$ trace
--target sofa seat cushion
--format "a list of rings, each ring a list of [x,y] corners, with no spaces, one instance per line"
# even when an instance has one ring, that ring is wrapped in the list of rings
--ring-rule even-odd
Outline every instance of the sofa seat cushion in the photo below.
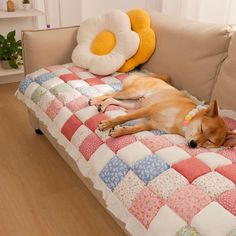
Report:
[[[235,176],[234,172],[236,161],[236,149],[232,148],[208,149],[200,148],[192,149],[187,146],[184,138],[177,135],[156,131],[141,132],[116,138],[109,137],[108,132],[101,132],[98,128],[99,122],[104,119],[128,113],[129,111],[116,106],[108,106],[104,113],[99,113],[95,106],[88,106],[88,98],[112,92],[121,88],[122,80],[126,78],[129,74],[117,73],[104,77],[98,76],[72,64],[66,64],[61,66],[51,66],[28,75],[20,84],[17,95],[46,127],[49,132],[65,150],[77,165],[80,172],[92,181],[96,189],[102,191],[108,208],[114,215],[127,224],[127,228],[132,235],[180,235],[188,229],[188,224],[195,227],[188,232],[193,232],[197,235],[220,236],[225,235],[236,228],[236,223],[234,202],[235,192]],[[232,129],[236,128],[236,119],[226,119],[226,125]],[[135,121],[124,124],[131,126]],[[196,171],[196,163],[199,168]]]
[[[232,29],[228,26],[199,23],[169,16],[158,13],[151,13],[152,28],[158,36],[158,46],[153,55],[143,68],[158,74],[168,74],[171,78],[172,82],[175,87],[189,91],[192,94],[202,100],[209,102],[211,92],[217,76],[220,65],[226,57]]]
[[[235,32],[232,37],[229,48],[228,56],[222,65],[219,75],[215,84],[214,91],[213,89],[212,99],[217,99],[218,103],[222,108],[227,109],[236,110],[236,102],[235,98],[236,86],[236,32]]]

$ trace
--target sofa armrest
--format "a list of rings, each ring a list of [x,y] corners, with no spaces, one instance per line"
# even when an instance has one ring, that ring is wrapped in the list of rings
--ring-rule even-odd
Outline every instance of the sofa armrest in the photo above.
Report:
[[[22,31],[23,55],[25,74],[29,74],[36,70],[47,66],[66,63],[71,62],[71,58],[72,52],[75,47],[77,43],[76,38],[79,26],[75,26],[73,27],[57,28],[53,29],[37,30],[28,30]]]

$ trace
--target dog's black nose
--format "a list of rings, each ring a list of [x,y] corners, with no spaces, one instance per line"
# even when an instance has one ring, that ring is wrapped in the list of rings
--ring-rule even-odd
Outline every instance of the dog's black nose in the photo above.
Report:
[[[196,148],[197,146],[197,142],[195,140],[191,140],[189,143],[189,146],[192,148]]]

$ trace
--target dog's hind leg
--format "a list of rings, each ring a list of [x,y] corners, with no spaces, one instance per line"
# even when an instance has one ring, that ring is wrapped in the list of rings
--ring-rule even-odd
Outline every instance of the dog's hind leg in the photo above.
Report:
[[[143,96],[145,94],[142,94],[139,90],[135,90],[135,89],[131,87],[128,87],[118,92],[115,92],[113,93],[100,96],[94,98],[89,100],[89,105],[97,105],[97,106],[101,103],[107,99],[112,98],[121,100],[125,100],[129,99],[132,100],[136,100]]]
[[[143,131],[148,131],[153,129],[153,128],[152,124],[151,124],[147,122],[148,123],[141,123],[133,126],[117,127],[114,128],[110,130],[109,135],[112,137],[117,137],[125,135],[132,134]]]
[[[107,106],[112,105],[117,105],[126,109],[136,109],[140,108],[140,104],[139,100],[117,100],[113,98],[109,98],[107,99],[97,106],[99,112],[104,112],[107,107]]]
[[[148,117],[151,109],[149,108],[151,107],[145,107],[137,110],[128,114],[105,120],[101,121],[100,125],[99,123],[99,128],[100,130],[104,130],[115,127],[117,125],[122,124],[130,120],[134,120],[136,119]]]

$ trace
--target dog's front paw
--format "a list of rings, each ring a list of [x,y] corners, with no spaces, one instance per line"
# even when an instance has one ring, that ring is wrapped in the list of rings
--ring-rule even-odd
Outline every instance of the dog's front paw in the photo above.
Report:
[[[90,100],[89,98],[88,105],[92,106],[97,104],[97,102],[95,98],[91,98]]]
[[[110,128],[109,135],[109,136],[113,137],[117,137],[121,136],[125,134],[124,131],[125,131],[125,127],[121,127],[117,126],[119,127],[115,127],[111,129]]]
[[[113,128],[115,126],[113,122],[109,119],[101,121],[98,127],[99,130],[102,131],[109,129],[109,128]]]

